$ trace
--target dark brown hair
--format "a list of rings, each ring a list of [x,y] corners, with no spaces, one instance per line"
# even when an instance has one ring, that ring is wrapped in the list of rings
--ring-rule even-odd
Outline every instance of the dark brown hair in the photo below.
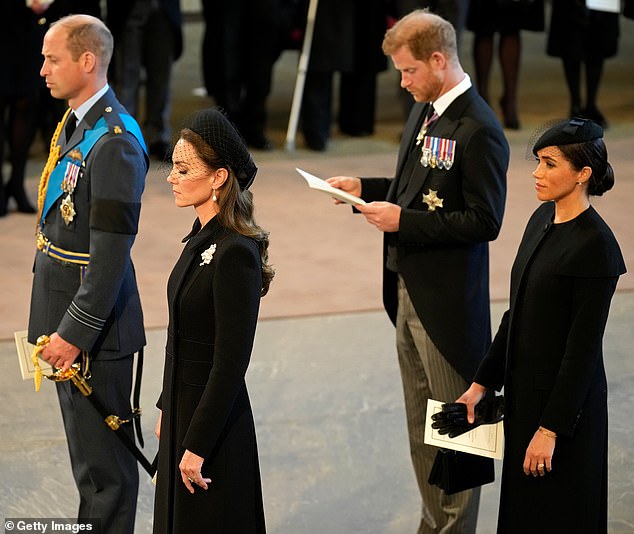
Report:
[[[613,187],[615,181],[613,168],[608,161],[607,149],[602,137],[590,141],[579,143],[559,145],[558,147],[565,159],[569,161],[573,168],[578,171],[587,166],[593,171],[588,181],[588,195],[600,196]]]
[[[248,189],[242,190],[233,170],[221,159],[211,146],[204,141],[200,135],[185,127],[180,133],[180,138],[192,145],[203,162],[213,171],[224,167],[228,172],[228,177],[225,183],[217,191],[218,196],[219,212],[216,216],[222,226],[252,239],[257,243],[260,253],[262,268],[262,286],[261,297],[267,293],[271,282],[274,276],[274,270],[268,263],[269,232],[265,231],[255,222],[253,196]]]

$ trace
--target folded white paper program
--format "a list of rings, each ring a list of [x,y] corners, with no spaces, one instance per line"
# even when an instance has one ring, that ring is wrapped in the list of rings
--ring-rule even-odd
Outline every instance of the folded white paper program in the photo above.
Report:
[[[21,374],[23,380],[32,380],[35,374],[35,368],[33,364],[32,357],[34,346],[28,342],[27,337],[28,332],[26,330],[14,332],[14,336]],[[53,371],[50,365],[45,361],[40,359],[40,366],[44,374],[50,373]]]
[[[301,169],[297,168],[296,169],[298,173],[305,178],[310,188],[323,192],[341,201],[352,205],[359,204],[365,204],[365,201],[349,193],[333,187],[327,182]]]
[[[442,435],[436,430],[431,427],[432,421],[431,416],[435,413],[442,411],[442,402],[429,399],[427,404],[427,408],[425,428],[425,437],[424,442],[430,445],[497,459],[502,459],[503,455],[504,442],[503,421],[493,424],[481,425],[472,430],[454,438],[451,438],[447,435]]]

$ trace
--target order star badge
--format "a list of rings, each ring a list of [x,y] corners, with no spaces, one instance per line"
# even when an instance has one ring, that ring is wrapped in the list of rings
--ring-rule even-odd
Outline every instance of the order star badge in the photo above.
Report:
[[[64,221],[67,226],[72,222],[76,213],[70,192],[62,201],[60,206],[60,210],[62,217]]]
[[[437,196],[437,191],[429,189],[428,194],[423,194],[423,202],[428,205],[428,211],[434,211],[438,208],[443,208],[443,199]]]

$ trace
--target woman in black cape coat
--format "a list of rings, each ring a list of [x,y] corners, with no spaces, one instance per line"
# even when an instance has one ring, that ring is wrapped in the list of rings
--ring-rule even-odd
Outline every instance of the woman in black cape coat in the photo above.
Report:
[[[197,217],[184,249],[171,274],[168,284],[169,325],[162,393],[157,405],[161,410],[157,431],[159,446],[157,458],[157,483],[154,512],[154,533],[229,532],[264,533],[265,525],[254,421],[244,377],[249,363],[255,333],[260,297],[267,292],[273,273],[267,262],[268,234],[254,223],[252,195],[248,190],[257,170],[239,134],[220,111],[212,109],[198,112],[189,120],[174,148],[172,170],[169,176],[177,207],[194,206]]]
[[[457,401],[467,403],[469,420],[473,421],[474,408],[488,389],[500,390],[504,386],[505,406],[505,445],[498,526],[498,533],[571,532],[599,533],[607,531],[607,384],[603,361],[602,341],[610,304],[619,276],[625,272],[625,265],[617,242],[609,227],[589,203],[589,195],[600,195],[612,187],[614,178],[602,137],[602,127],[584,118],[559,123],[542,135],[533,148],[539,162],[534,174],[538,199],[545,201],[529,220],[512,269],[511,278],[510,308],[503,316],[499,330],[469,389]]]

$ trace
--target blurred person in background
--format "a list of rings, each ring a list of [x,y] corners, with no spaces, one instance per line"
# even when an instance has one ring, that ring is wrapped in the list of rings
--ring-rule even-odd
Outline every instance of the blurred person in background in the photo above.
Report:
[[[597,106],[597,101],[605,60],[616,55],[618,49],[619,29],[619,13],[592,10],[587,8],[585,2],[577,0],[557,0],[552,2],[551,20],[548,33],[547,50],[548,56],[561,57],[570,100],[569,117],[588,117],[606,129],[608,122]],[[585,76],[585,101],[582,97],[581,83],[582,69]]]
[[[489,90],[489,85],[495,47],[494,45],[495,35],[499,33],[497,52],[502,74],[502,95],[499,100],[505,128],[516,130],[520,128],[520,124],[517,100],[521,57],[521,30],[544,31],[544,0],[471,0],[467,24],[467,28],[474,32],[473,53],[477,89],[483,99],[492,105]]]
[[[138,118],[142,115],[143,134],[148,144],[148,150],[151,156],[159,160],[168,159],[171,132],[170,125],[172,65],[181,56],[183,49],[182,22],[181,17],[180,0],[107,0],[107,23],[114,37],[115,45],[110,74],[114,88],[121,103],[131,115]],[[144,107],[140,107],[140,98],[142,82],[144,83]]]

